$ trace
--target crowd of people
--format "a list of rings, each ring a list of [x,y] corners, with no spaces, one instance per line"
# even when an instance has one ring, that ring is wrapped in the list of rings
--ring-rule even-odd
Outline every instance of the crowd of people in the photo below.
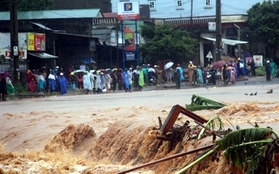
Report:
[[[65,73],[62,68],[57,67],[47,73],[45,69],[35,71],[27,70],[25,76],[26,86],[29,92],[58,92],[61,94],[66,94],[70,90],[81,91],[87,94],[92,93],[96,94],[104,92],[108,92],[123,91],[127,92],[136,91],[140,91],[147,85],[154,85],[161,86],[165,83],[171,83],[175,81],[178,89],[180,86],[180,82],[184,80],[184,73],[179,63],[175,69],[171,67],[165,70],[161,67],[157,65],[152,66],[149,64],[143,64],[142,66],[130,67],[125,69],[119,68],[97,69],[87,70],[83,63],[77,70],[73,70],[66,78]],[[165,77],[163,77],[163,70],[164,72]]]
[[[64,72],[62,68],[56,67],[55,69],[47,71],[43,68],[39,70],[27,70],[25,76],[26,87],[29,92],[50,92],[48,93],[58,92],[61,94],[66,94],[69,90],[74,91],[80,91],[86,94],[94,93],[95,94],[106,92],[125,91],[125,92],[140,91],[146,86],[156,85],[160,87],[167,83],[174,84],[177,89],[181,89],[181,81],[187,81],[188,86],[196,86],[217,85],[215,84],[223,85],[234,84],[238,78],[244,78],[249,74],[256,76],[255,70],[256,68],[253,58],[245,65],[242,59],[238,58],[237,60],[232,60],[228,63],[218,64],[218,62],[212,64],[204,67],[194,65],[192,61],[189,62],[187,69],[183,69],[179,63],[168,67],[161,67],[157,65],[143,64],[142,66],[130,67],[125,69],[119,68],[97,69],[88,70],[84,64],[81,64],[79,68],[70,72]],[[6,100],[6,95],[15,93],[15,90],[11,82],[11,78],[6,74],[2,74],[0,77],[0,89],[2,100]],[[275,76],[276,73],[274,69],[273,63],[268,60],[265,62],[266,80],[270,82],[270,78]]]

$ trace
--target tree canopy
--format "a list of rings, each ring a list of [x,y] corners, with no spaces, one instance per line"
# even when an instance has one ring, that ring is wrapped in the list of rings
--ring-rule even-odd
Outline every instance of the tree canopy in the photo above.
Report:
[[[279,42],[279,25],[278,21],[279,17],[279,2],[277,1],[271,2],[273,1],[264,1],[263,3],[259,3],[255,4],[252,8],[248,10],[248,17],[249,15],[248,22],[248,26],[252,32],[254,38],[256,38],[261,41],[267,44],[268,46],[273,47],[278,46]]]
[[[189,32],[181,29],[172,27],[168,25],[156,26],[147,25],[143,25],[140,30],[141,36],[145,39],[145,43],[140,46],[140,51],[144,59],[148,61],[155,61],[167,59],[170,59],[177,62],[189,59],[196,55],[198,47],[198,43],[196,39],[192,38]]]

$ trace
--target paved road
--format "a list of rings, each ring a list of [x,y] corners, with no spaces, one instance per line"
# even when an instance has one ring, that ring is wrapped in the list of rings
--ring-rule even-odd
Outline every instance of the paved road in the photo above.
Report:
[[[145,87],[142,92],[135,92],[129,93],[121,92],[92,95],[94,94],[86,95],[71,95],[52,97],[48,97],[28,99],[13,100],[5,102],[0,102],[0,114],[9,112],[14,113],[37,111],[53,111],[57,112],[70,111],[78,111],[83,110],[89,107],[95,107],[99,109],[105,109],[126,106],[135,106],[139,105],[146,106],[151,106],[155,109],[177,104],[184,106],[185,104],[190,103],[192,94],[203,96],[218,101],[231,103],[229,102],[258,101],[278,101],[277,97],[279,92],[279,79],[274,79],[270,82],[265,81],[264,77],[253,77],[246,81],[242,81],[238,82],[234,85],[229,85],[225,87],[221,86],[214,86],[191,88],[184,83],[182,83],[182,89],[155,90],[159,88],[154,86],[150,87]],[[274,92],[272,95],[266,95],[266,91],[273,88]],[[257,92],[258,96],[247,96],[243,94],[247,93],[250,94]]]

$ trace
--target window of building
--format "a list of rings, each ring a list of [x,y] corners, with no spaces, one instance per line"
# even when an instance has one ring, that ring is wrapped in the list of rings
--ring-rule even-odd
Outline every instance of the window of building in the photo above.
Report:
[[[203,8],[212,8],[212,0],[205,0],[205,7]]]
[[[179,9],[183,8],[183,0],[176,0],[177,6],[178,10]]]
[[[150,10],[155,10],[156,8],[156,1],[149,1]]]

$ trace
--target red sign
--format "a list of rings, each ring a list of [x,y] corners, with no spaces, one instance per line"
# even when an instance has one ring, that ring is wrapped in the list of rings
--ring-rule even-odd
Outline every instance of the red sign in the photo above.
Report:
[[[26,57],[25,52],[24,50],[19,50],[19,57],[21,58],[25,58]],[[7,57],[11,58],[11,51],[5,51],[5,55],[6,59]]]
[[[127,26],[125,26],[124,29],[124,38],[125,50],[128,51],[134,51],[136,49],[135,44],[135,32]]]
[[[118,20],[133,20],[140,19],[140,15],[138,14],[124,14],[122,15],[118,15]]]

